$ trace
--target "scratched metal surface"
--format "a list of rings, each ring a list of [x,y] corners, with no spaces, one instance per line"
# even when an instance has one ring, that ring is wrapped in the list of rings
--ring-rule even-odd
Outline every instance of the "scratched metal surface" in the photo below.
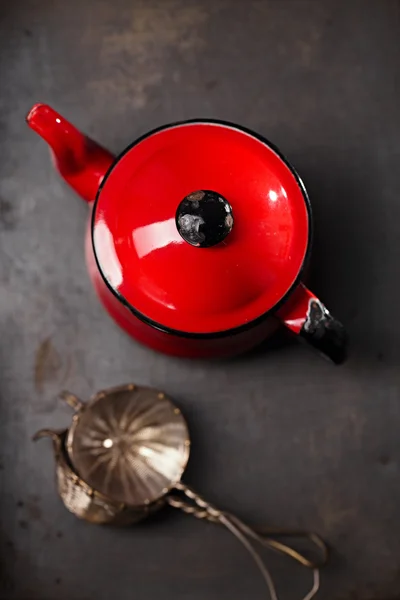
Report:
[[[172,512],[127,531],[85,525],[66,512],[55,494],[52,452],[48,443],[33,445],[30,438],[39,427],[67,425],[70,411],[54,399],[65,386],[85,398],[99,388],[132,381],[164,388],[182,407],[189,420],[193,438],[192,460],[185,479],[216,503],[235,511],[251,522],[312,528],[323,534],[333,547],[331,566],[324,572],[321,599],[389,600],[400,596],[400,496],[399,395],[400,325],[395,313],[400,302],[399,102],[400,6],[398,2],[291,1],[97,0],[15,0],[0,6],[0,310],[1,598],[5,600],[64,600],[225,599],[263,598],[263,583],[239,544],[226,532]],[[86,277],[83,252],[86,207],[64,186],[51,168],[46,145],[25,126],[24,117],[32,102],[46,101],[115,152],[147,130],[169,121],[198,116],[220,117],[256,129],[279,145],[301,173],[309,190],[315,211],[316,235],[312,277],[314,288],[347,326],[353,341],[352,357],[346,365],[337,369],[295,343],[223,363],[187,362],[156,355],[128,339],[103,313]],[[274,556],[270,558],[283,598],[298,598],[309,581],[301,570]]]

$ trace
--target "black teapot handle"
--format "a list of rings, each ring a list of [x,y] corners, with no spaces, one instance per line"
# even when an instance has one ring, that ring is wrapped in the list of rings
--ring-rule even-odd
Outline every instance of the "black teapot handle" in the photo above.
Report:
[[[341,364],[347,359],[348,337],[341,322],[335,319],[323,303],[304,285],[300,284],[277,313],[279,320],[291,331],[297,335],[324,356],[336,364]]]

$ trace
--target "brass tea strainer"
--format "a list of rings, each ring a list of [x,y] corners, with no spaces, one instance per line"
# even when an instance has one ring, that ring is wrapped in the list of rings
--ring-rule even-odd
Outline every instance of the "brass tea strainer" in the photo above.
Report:
[[[86,404],[67,391],[60,395],[75,411],[69,430],[54,431],[45,429],[38,432],[34,439],[49,436],[53,438],[56,461],[58,491],[67,509],[82,519],[99,524],[111,523],[126,525],[140,520],[166,504],[179,509],[200,519],[224,525],[246,548],[258,566],[267,584],[271,600],[278,600],[272,577],[255,547],[256,543],[286,555],[313,571],[313,587],[302,600],[310,600],[319,589],[319,569],[327,562],[328,554],[326,545],[316,533],[270,530],[262,534],[251,528],[230,513],[217,509],[180,481],[189,459],[190,443],[188,427],[181,412],[163,392],[131,384],[99,392]],[[311,543],[318,552],[318,558],[311,559],[283,541],[284,538],[301,538]]]

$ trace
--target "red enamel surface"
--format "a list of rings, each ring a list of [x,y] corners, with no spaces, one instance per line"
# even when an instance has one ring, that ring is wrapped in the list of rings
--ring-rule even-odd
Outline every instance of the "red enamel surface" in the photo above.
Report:
[[[37,104],[32,107],[26,118],[28,125],[42,137],[51,146],[55,164],[61,175],[72,188],[84,199],[88,202],[94,201],[101,181],[114,160],[113,155],[82,133],[52,108],[44,104]]]
[[[92,249],[90,229],[88,228],[86,239],[86,258],[90,277],[97,294],[103,306],[116,323],[127,333],[143,344],[159,352],[170,355],[188,358],[225,358],[234,356],[247,351],[259,344],[275,332],[279,326],[278,320],[273,317],[266,318],[254,327],[226,336],[207,339],[201,339],[182,337],[161,331],[148,325],[138,318],[125,306],[119,301],[106,285],[97,267]]]
[[[310,303],[316,297],[297,279],[306,254],[309,236],[309,213],[299,183],[285,162],[265,143],[233,126],[211,123],[194,123],[169,127],[151,134],[131,147],[115,165],[100,195],[94,221],[94,244],[105,280],[98,268],[93,251],[90,222],[86,242],[87,265],[94,287],[105,309],[126,332],[155,350],[184,357],[226,357],[248,350],[276,331],[278,320],[272,316],[256,321],[256,317],[265,313],[291,290],[275,316],[288,328],[305,339],[335,362],[342,362],[346,339],[342,326],[330,316],[328,324],[315,318],[308,327]],[[36,104],[27,115],[28,125],[46,140],[52,150],[55,166],[69,185],[93,207],[93,202],[109,168],[114,162],[113,155],[83,134],[48,105]],[[175,227],[175,210],[183,197],[198,189],[212,189],[226,197],[233,206],[234,230],[220,245],[205,249],[194,248],[180,238]],[[186,333],[212,333],[224,330],[229,334],[210,337],[189,337]],[[250,328],[231,329],[250,323]]]
[[[309,234],[309,217],[304,196],[293,173],[273,150],[255,137],[233,127],[209,123],[193,123],[169,127],[153,134],[137,143],[118,161],[106,180],[95,207],[94,224],[94,248],[102,271],[110,286],[138,312],[165,327],[190,333],[211,333],[235,328],[252,321],[272,308],[281,300],[297,278],[306,254]],[[233,229],[224,242],[211,248],[196,248],[185,242],[178,234],[175,223],[176,207],[185,196],[198,189],[211,189],[223,195],[231,204],[234,217]]]
[[[287,328],[299,335],[306,320],[309,307],[310,300],[317,298],[311,291],[302,284],[300,284],[294,291],[278,312],[277,316]]]

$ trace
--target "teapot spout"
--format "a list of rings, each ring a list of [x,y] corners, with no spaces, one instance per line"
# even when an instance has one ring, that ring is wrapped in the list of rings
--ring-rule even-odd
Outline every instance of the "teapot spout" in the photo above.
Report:
[[[106,173],[114,161],[114,156],[108,151],[82,133],[48,105],[42,104],[35,104],[29,112],[26,118],[27,124],[47,142],[51,149],[55,165],[61,175],[77,194],[89,203],[94,201],[100,185]]]

